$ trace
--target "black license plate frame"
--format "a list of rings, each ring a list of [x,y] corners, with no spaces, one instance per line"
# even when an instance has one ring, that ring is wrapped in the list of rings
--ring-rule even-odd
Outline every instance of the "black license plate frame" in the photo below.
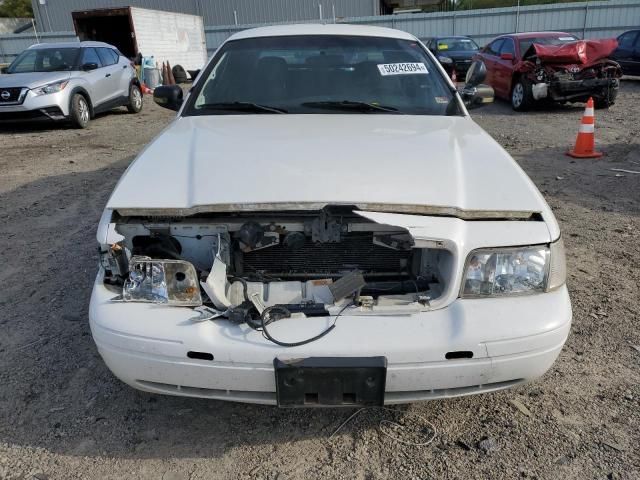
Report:
[[[274,359],[274,365],[277,405],[282,408],[340,407],[379,406],[384,405],[384,394],[386,386],[387,360],[383,355],[374,357],[314,357],[286,360]]]

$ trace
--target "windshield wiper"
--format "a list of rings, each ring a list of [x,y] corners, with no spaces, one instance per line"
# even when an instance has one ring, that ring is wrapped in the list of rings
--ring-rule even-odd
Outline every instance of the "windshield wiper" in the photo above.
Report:
[[[381,111],[389,113],[402,114],[397,108],[389,106],[380,105],[375,103],[371,103],[356,101],[342,100],[344,101],[325,101],[305,102],[301,104],[301,106],[313,108],[360,111],[362,112],[371,111]]]
[[[266,112],[282,114],[287,113],[287,110],[277,107],[263,105],[251,102],[241,102],[237,101],[235,102],[224,102],[203,104],[197,107],[199,109],[222,110],[248,112]]]

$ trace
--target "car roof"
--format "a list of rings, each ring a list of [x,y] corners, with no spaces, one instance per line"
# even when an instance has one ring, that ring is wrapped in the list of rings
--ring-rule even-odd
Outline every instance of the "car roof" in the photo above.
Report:
[[[416,37],[406,32],[390,28],[359,25],[341,24],[295,24],[291,25],[283,25],[262,27],[241,31],[231,36],[228,41],[251,38],[279,36],[314,35],[359,36],[381,37],[411,40],[417,40]]]
[[[61,48],[69,48],[92,47],[105,47],[115,49],[117,48],[112,45],[108,44],[104,42],[92,41],[84,41],[80,42],[67,42],[47,43],[43,43],[35,44],[29,47],[29,49],[35,49],[54,48],[52,47]]]
[[[471,37],[462,35],[442,35],[433,37],[435,39],[471,39]]]
[[[503,35],[498,38],[508,37],[517,39],[540,38],[551,37],[555,37],[560,35],[565,36],[570,36],[575,37],[575,35],[566,32],[554,31],[548,31],[544,32],[528,32],[518,33]]]

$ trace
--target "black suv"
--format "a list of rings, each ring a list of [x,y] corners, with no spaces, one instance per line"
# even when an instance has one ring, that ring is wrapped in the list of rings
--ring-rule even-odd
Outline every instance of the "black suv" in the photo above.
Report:
[[[625,75],[635,75],[640,76],[640,29],[636,30],[631,30],[622,34],[617,38],[618,42],[618,46],[611,56],[612,59],[619,63]]]
[[[428,49],[433,53],[449,75],[454,78],[453,74],[455,71],[458,81],[463,81],[467,71],[471,65],[472,57],[478,52],[479,48],[475,41],[468,37],[464,36],[444,36],[442,37],[437,37],[421,39]]]

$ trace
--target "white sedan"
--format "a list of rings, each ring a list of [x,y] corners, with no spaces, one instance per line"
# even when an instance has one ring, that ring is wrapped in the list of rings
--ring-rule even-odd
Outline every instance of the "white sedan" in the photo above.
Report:
[[[153,96],[160,105],[179,111],[175,120],[131,163],[109,200],[97,231],[102,257],[90,305],[90,328],[101,356],[115,375],[134,388],[158,393],[277,405],[282,407],[392,404],[494,391],[537,378],[551,367],[569,334],[572,312],[565,281],[565,257],[559,226],[540,193],[514,160],[470,118],[465,106],[492,100],[482,84],[483,65],[475,64],[460,95],[432,55],[412,34],[390,29],[343,25],[301,25],[259,28],[236,33],[222,45],[202,71],[188,96],[178,87],[159,87]]]

